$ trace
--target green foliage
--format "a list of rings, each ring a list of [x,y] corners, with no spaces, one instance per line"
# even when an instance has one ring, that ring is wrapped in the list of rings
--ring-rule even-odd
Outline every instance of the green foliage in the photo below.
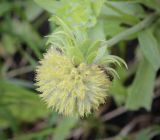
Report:
[[[157,88],[158,78],[157,73],[160,68],[160,4],[159,0],[79,0],[11,0],[1,0],[0,5],[0,95],[0,139],[5,140],[11,139],[16,140],[42,140],[47,139],[64,140],[68,138],[72,132],[72,128],[77,128],[76,135],[80,134],[82,138],[86,139],[89,130],[91,126],[95,128],[97,132],[96,137],[99,138],[107,136],[106,132],[109,124],[103,124],[104,129],[99,122],[101,118],[95,115],[92,116],[88,119],[92,119],[96,116],[97,121],[92,122],[84,118],[81,121],[74,118],[64,118],[47,108],[45,104],[41,102],[35,90],[33,75],[34,71],[39,59],[43,57],[43,53],[47,47],[51,45],[56,46],[55,42],[59,41],[59,46],[62,50],[68,48],[68,55],[73,57],[76,65],[85,60],[87,64],[95,63],[101,65],[105,65],[105,68],[112,67],[105,72],[114,75],[119,75],[120,79],[115,76],[110,87],[109,94],[115,100],[117,107],[125,106],[129,111],[132,110],[138,111],[141,107],[145,109],[150,113],[153,102],[155,87]],[[156,135],[160,133],[159,126],[153,126],[134,133],[133,136],[129,134],[119,139],[130,140],[150,140]],[[132,47],[136,47],[133,58],[128,57],[128,53]],[[114,134],[119,132],[120,127],[114,124],[109,128],[114,130]],[[35,130],[24,128],[25,124],[32,125]],[[126,59],[128,63],[128,69],[125,68],[125,63],[119,57]],[[49,23],[50,29],[48,32],[46,24],[50,17]],[[46,33],[41,33],[42,28]],[[8,137],[8,131],[12,133]],[[112,56],[111,53],[120,57]],[[55,33],[50,33],[52,29]],[[106,107],[109,106],[107,101]],[[48,35],[45,39],[44,35]],[[66,38],[70,40],[68,43]],[[141,129],[141,125],[138,127]]]
[[[142,129],[136,137],[136,140],[150,140],[156,135],[160,133],[160,127],[155,125],[156,126],[152,126],[143,130]]]
[[[39,100],[34,92],[27,90],[21,87],[19,87],[11,83],[4,80],[0,80],[0,97],[1,95],[0,102],[1,111],[2,119],[0,116],[1,122],[2,120],[5,121],[1,124],[15,123],[12,119],[13,118],[9,118],[9,120],[11,120],[11,122],[8,122],[8,118],[7,120],[5,117],[13,117],[16,122],[16,120],[23,121],[33,121],[38,118],[42,117],[49,113],[49,110],[45,110],[46,106],[39,101],[41,100]],[[8,112],[9,113],[11,114],[7,116]]]
[[[140,48],[145,58],[144,59],[146,60],[140,60],[142,61],[136,74],[135,80],[134,81],[130,89],[129,90],[129,95],[128,97],[126,106],[130,109],[136,109],[140,107],[144,107],[149,110],[150,110],[152,102],[154,89],[154,84],[156,73],[156,72],[160,67],[160,61],[158,61],[160,58],[160,53],[158,49],[158,44],[156,39],[153,35],[152,30],[148,30],[150,29],[146,30],[145,30],[139,33],[138,37],[140,45]],[[134,100],[135,98],[136,102]]]
[[[157,69],[160,68],[160,61],[156,61],[160,59],[160,53],[158,49],[158,46],[156,38],[154,37],[151,31],[152,30],[144,30],[146,31],[142,31],[139,35],[138,38],[140,43],[140,47],[145,57],[155,70],[159,70]]]
[[[0,6],[0,10],[1,8],[0,12],[0,16],[1,16],[7,12],[12,8],[11,4],[8,2],[2,2]]]
[[[74,127],[78,120],[76,119],[78,118],[71,118],[67,117],[63,119],[55,130],[54,133],[55,134],[54,137],[55,140],[63,140],[68,137],[69,132],[70,134],[70,129],[72,129]]]
[[[136,76],[132,85],[129,90],[129,95],[127,100],[127,104],[126,104],[129,109],[136,109],[141,107],[145,107],[146,109],[150,110],[153,96],[154,84],[155,78],[155,74],[156,74],[154,69],[153,68],[146,60],[142,60],[142,61],[136,74]]]
[[[82,28],[90,27],[94,26],[96,22],[96,16],[99,15],[101,7],[103,4],[104,0],[95,0],[91,1],[85,0],[78,1],[80,0],[62,0],[58,1],[48,0],[47,1],[41,0],[35,0],[35,2],[45,9],[53,14],[54,14],[60,17],[67,23],[72,26],[79,27],[84,27]]]
[[[77,121],[77,119],[73,118],[62,118],[61,121],[56,128],[51,128],[53,127],[46,128],[38,132],[31,133],[27,134],[22,134],[14,138],[14,140],[25,140],[39,138],[43,138],[48,135],[54,134],[54,139],[57,140],[63,140],[69,136],[70,131],[75,125]]]

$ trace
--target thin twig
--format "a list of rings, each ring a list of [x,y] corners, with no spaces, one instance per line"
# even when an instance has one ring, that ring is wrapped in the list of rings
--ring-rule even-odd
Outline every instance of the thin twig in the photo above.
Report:
[[[138,123],[145,121],[150,118],[148,117],[150,116],[146,117],[146,115],[142,115],[140,116],[139,116],[135,118],[125,126],[123,127],[119,134],[113,137],[102,139],[98,139],[101,140],[120,140],[120,136],[123,137],[128,135],[135,127]]]
[[[119,135],[122,136],[127,136],[133,129],[133,127],[134,129],[136,125],[141,122],[146,122],[149,118],[150,120],[150,116],[142,115],[139,116],[135,118],[122,129]]]
[[[15,69],[7,73],[7,77],[14,77],[18,75],[19,75],[33,71],[33,68],[30,66],[25,66],[27,67],[23,67],[21,68]]]
[[[108,113],[103,116],[102,116],[101,120],[104,122],[105,121],[107,121],[120,115],[126,112],[127,110],[127,109],[123,107],[120,107]]]

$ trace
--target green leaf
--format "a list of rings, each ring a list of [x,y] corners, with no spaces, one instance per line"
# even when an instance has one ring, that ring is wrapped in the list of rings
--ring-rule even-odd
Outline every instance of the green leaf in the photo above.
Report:
[[[97,62],[98,61],[106,54],[107,54],[107,51],[106,46],[101,47],[102,41],[98,40],[97,40],[93,42],[89,47],[86,54],[86,60],[88,64],[93,63],[93,61]]]
[[[55,13],[55,10],[58,5],[59,7],[59,2],[58,2],[54,0],[34,0],[37,4],[46,10],[51,13]]]
[[[15,43],[16,41],[13,37],[6,34],[4,34],[2,38],[3,45],[5,50],[6,50],[6,52],[12,55],[16,52]]]
[[[160,27],[159,29],[160,25],[160,18],[159,21],[158,21],[154,30],[155,33],[154,34],[156,38],[158,44],[158,48],[160,52]]]
[[[160,53],[158,49],[158,45],[156,40],[151,31],[150,30],[147,30],[140,32],[138,36],[139,44],[140,42],[140,47],[142,51],[142,52],[147,60],[148,60],[154,69],[155,70],[157,70],[160,66]]]
[[[98,40],[96,41],[94,41],[88,48],[87,55],[88,55],[95,51],[96,53],[99,47],[100,47],[102,42]]]
[[[18,123],[16,119],[12,113],[7,107],[8,106],[1,106],[0,104],[0,120],[1,128],[3,128],[4,126],[4,128],[8,126],[8,125],[11,126],[11,127],[13,131],[17,131],[18,127]]]
[[[129,95],[127,99],[126,106],[128,109],[135,110],[141,107],[143,107],[149,110],[151,107],[152,100],[153,95],[154,85],[155,77],[156,73],[152,66],[148,61],[144,60],[143,60],[140,65],[133,83],[129,89]]]
[[[24,133],[19,135],[17,135],[11,140],[31,140],[38,139],[39,137],[39,139],[44,137],[45,136],[51,135],[54,131],[54,128],[50,127],[51,128],[48,128],[34,132],[26,133],[28,134]]]
[[[68,50],[68,55],[69,55],[72,60],[73,58],[73,60],[75,64],[79,64],[84,61],[84,57],[82,53],[78,47],[69,47]]]
[[[12,20],[12,30],[13,34],[17,36],[17,37],[23,41],[25,41],[28,45],[34,52],[37,57],[37,58],[41,58],[42,56],[41,52],[40,51],[40,47],[39,43],[41,42],[40,38],[41,39],[37,32],[33,30],[33,29],[30,23],[26,22],[20,22],[17,20]]]
[[[79,47],[79,48],[83,54],[84,56],[85,58],[87,54],[87,52],[89,48],[92,44],[92,41],[88,39],[84,40],[86,41],[81,42],[80,46]]]
[[[113,11],[122,16],[122,15],[127,16],[127,19],[128,18],[131,20],[136,20],[136,18],[137,17],[142,17],[146,14],[145,13],[143,9],[139,4],[131,2],[118,1],[114,2],[109,1],[105,2],[110,4],[106,5],[113,10]],[[132,17],[130,18],[128,17],[130,15]],[[137,16],[135,17],[133,16]],[[110,5],[111,5],[111,6],[110,6],[109,5]],[[112,7],[111,7],[112,6],[114,6]]]
[[[31,21],[35,20],[43,11],[43,9],[41,7],[37,6],[37,4],[32,0],[26,0],[28,1],[24,1],[25,6],[26,5],[25,9],[25,13],[28,20]]]
[[[144,0],[146,1],[142,0],[138,0],[138,1],[151,8],[157,10],[155,11],[160,12],[160,1],[158,0]]]
[[[160,126],[153,125],[155,126],[152,126],[148,128],[141,130],[136,137],[136,140],[151,140],[152,138],[160,133]]]
[[[98,52],[94,51],[92,52],[88,55],[87,56],[86,60],[88,64],[94,63],[93,62],[94,58],[96,57],[97,53]]]
[[[0,16],[1,16],[10,10],[12,7],[11,3],[7,2],[1,2],[0,7]]]
[[[47,110],[45,105],[41,101],[39,97],[33,92],[21,87],[15,85],[9,82],[4,80],[0,80],[0,106],[2,107],[6,107],[12,114],[17,120],[22,121],[26,121],[30,122],[35,120],[38,118],[46,116],[49,112],[49,110]],[[10,121],[7,119],[6,117],[6,121]],[[0,117],[1,119],[1,115]]]
[[[102,57],[105,56],[106,52],[107,54],[107,46],[103,46],[99,48],[97,52],[97,54],[94,60],[93,59],[94,63],[96,63],[101,60]]]
[[[126,99],[127,95],[127,91],[125,87],[123,86],[121,81],[119,80],[114,80],[110,88],[110,94],[113,95],[115,100],[118,105],[122,105]]]
[[[73,118],[65,117],[60,123],[57,127],[54,132],[54,140],[63,140],[67,139],[68,134],[69,136],[70,130],[71,129],[75,126],[75,125],[77,122],[77,118],[75,118],[71,117]]]
[[[119,106],[123,104],[124,104],[125,100],[126,102],[127,94],[127,90],[123,83],[124,83],[124,82],[128,76],[129,75],[128,72],[125,67],[117,67],[116,70],[120,78],[121,79],[113,79],[112,83],[110,87],[109,92],[114,98],[116,102],[117,105]]]
[[[105,37],[106,35],[107,39],[110,37],[111,37],[118,34],[118,33],[122,32],[125,28],[121,26],[121,21],[119,21],[113,20],[113,18],[110,20],[106,20],[104,23],[105,26],[104,27]]]
[[[95,25],[96,23],[96,17],[99,13],[102,5],[103,0],[97,0],[93,2],[86,0],[85,1],[65,0],[56,1],[50,0],[35,0],[35,2],[45,9],[53,14],[54,14],[59,17],[63,20],[69,25],[73,27],[83,27],[81,28],[91,27]]]
[[[104,26],[102,21],[98,21],[96,25],[92,28],[89,30],[89,37],[93,40],[105,40],[104,27]]]
[[[101,14],[107,19],[112,21],[115,20],[123,22],[125,21],[125,23],[134,24],[138,22],[139,21],[138,17],[142,18],[143,16],[144,18],[145,13],[142,8],[139,4],[126,2],[122,1],[115,1],[117,2],[110,1],[106,1],[105,6],[103,6]]]
[[[140,131],[136,138],[136,140],[150,140],[150,138],[148,134],[148,132],[149,134],[148,129],[147,129]]]
[[[92,0],[93,9],[96,15],[98,16],[101,10],[101,8],[103,5],[105,1],[106,0],[94,0],[93,2]]]
[[[44,138],[42,137],[54,134],[54,140],[65,140],[69,134],[71,129],[76,125],[77,121],[77,119],[75,118],[66,118],[68,117],[64,118],[59,122],[60,123],[56,126],[58,127],[52,128],[52,127],[41,130],[37,132],[33,132],[29,133],[28,134],[24,133],[20,135],[18,135],[14,138],[12,139],[15,140],[29,140],[39,138]]]

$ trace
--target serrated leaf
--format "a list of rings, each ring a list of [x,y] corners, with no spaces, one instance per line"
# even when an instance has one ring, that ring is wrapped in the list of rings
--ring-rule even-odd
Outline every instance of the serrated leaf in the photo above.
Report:
[[[140,65],[133,83],[129,89],[129,95],[127,99],[126,106],[128,109],[135,110],[141,107],[143,107],[149,110],[151,107],[152,99],[153,95],[154,85],[155,77],[156,73],[152,66],[148,61],[144,60],[143,60]]]
[[[140,32],[138,36],[139,44],[140,42],[140,47],[142,51],[142,52],[147,60],[148,60],[154,69],[155,70],[157,70],[160,66],[160,53],[158,49],[158,45],[156,40],[151,31],[150,30],[147,30]]]

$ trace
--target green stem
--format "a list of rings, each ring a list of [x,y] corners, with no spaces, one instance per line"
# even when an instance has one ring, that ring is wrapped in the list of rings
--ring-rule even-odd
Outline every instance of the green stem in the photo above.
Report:
[[[123,32],[122,32],[110,39],[106,41],[105,41],[103,45],[112,46],[116,44],[120,41],[125,39],[129,36],[147,27],[152,23],[154,22],[157,17],[157,14],[153,14],[149,16],[142,21],[136,25],[128,29]]]

